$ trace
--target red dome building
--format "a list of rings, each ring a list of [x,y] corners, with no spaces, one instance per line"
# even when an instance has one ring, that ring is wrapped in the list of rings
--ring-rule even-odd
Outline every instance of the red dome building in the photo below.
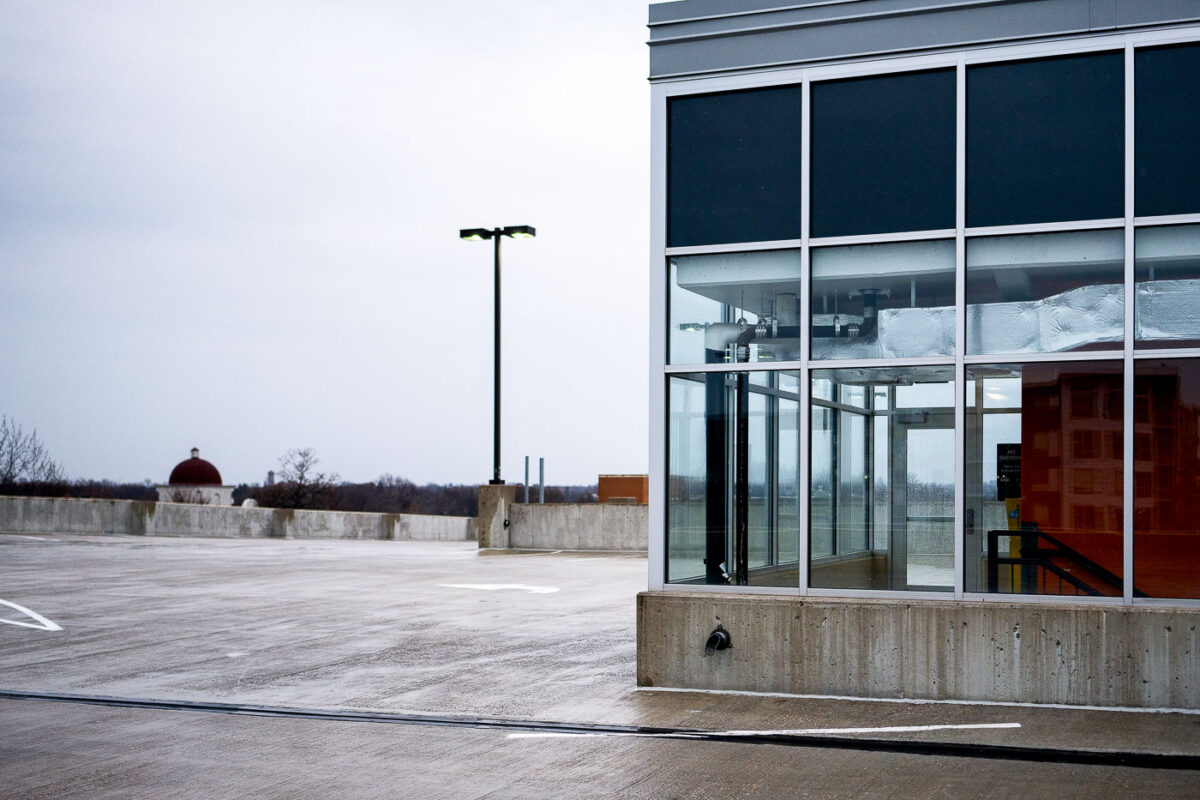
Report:
[[[222,505],[232,505],[232,492],[234,487],[223,485],[220,472],[211,462],[200,458],[198,448],[192,448],[191,457],[176,465],[170,474],[167,485],[157,486],[160,502],[168,502]]]

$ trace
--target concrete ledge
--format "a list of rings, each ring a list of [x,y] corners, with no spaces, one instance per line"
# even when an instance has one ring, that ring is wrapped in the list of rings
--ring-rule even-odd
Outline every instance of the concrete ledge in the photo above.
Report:
[[[0,533],[74,533],[243,538],[366,539],[449,541],[469,541],[475,538],[474,518],[418,515],[320,511],[67,498],[0,497]]]
[[[1100,706],[1200,709],[1200,610],[1140,607],[846,599],[680,592],[644,592],[638,595],[638,685],[645,686],[735,690],[881,698],[906,698],[1071,704]],[[719,618],[731,635],[733,648],[705,657],[703,644]]]
[[[551,550],[647,551],[649,506],[632,504],[584,504],[557,503],[553,504],[514,504],[509,507],[510,525],[508,546],[516,549]]]

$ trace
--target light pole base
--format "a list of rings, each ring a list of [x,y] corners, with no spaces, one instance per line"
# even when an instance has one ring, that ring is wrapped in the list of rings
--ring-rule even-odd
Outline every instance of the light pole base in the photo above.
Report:
[[[505,481],[502,479],[492,479],[488,481],[490,485],[505,485]]]

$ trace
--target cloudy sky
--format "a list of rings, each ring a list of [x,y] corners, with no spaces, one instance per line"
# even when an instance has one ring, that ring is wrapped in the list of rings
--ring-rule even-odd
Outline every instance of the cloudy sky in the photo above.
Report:
[[[504,474],[518,482],[525,455],[546,457],[549,483],[592,483],[597,473],[647,470],[648,102],[645,0],[467,0],[421,4],[402,0],[98,1],[0,0],[0,411],[38,434],[71,477],[160,482],[193,445],[220,468],[226,483],[260,482],[289,447],[316,447],[325,468],[357,482],[391,472],[419,482],[485,482],[491,474],[492,348],[492,257],[490,244],[459,241],[458,228],[534,224],[537,239],[504,242]]]

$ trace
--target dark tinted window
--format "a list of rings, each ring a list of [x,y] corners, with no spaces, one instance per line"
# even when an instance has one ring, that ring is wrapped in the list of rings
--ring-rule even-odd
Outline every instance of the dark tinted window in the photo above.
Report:
[[[956,80],[953,69],[931,72],[821,83],[812,87],[812,236],[831,236],[949,228],[955,225]]]
[[[1137,51],[1135,58],[1136,93],[1135,104],[1136,182],[1135,196],[1136,214],[1142,216],[1200,212],[1200,127],[1197,123],[1197,114],[1200,107],[1200,44]]]
[[[967,88],[967,221],[969,226],[984,226],[1123,217],[1123,149],[1124,127],[1123,92],[1123,53],[1117,52],[970,67]]]
[[[668,105],[668,246],[678,246],[800,238],[801,234],[801,86],[675,98]]]

